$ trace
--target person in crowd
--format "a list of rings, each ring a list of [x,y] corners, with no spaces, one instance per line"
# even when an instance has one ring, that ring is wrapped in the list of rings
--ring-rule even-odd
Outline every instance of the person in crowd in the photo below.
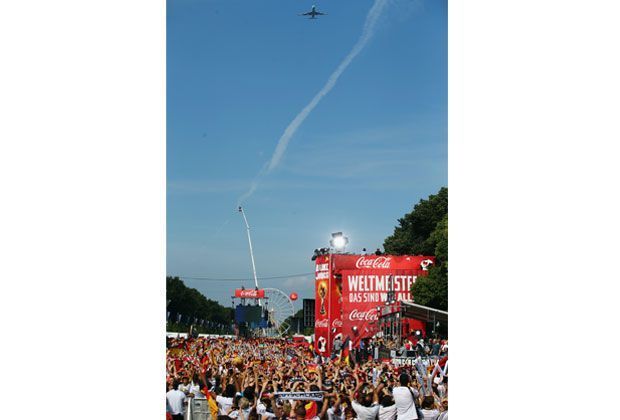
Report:
[[[418,419],[416,401],[420,396],[418,389],[410,386],[410,376],[406,372],[399,375],[399,386],[395,387],[392,391],[397,411],[397,420],[414,420]]]
[[[422,382],[433,384],[429,390],[409,375],[412,369],[418,375],[416,368],[401,366],[383,350],[377,360],[372,354],[355,359],[352,351],[346,359],[341,352],[332,358],[321,357],[312,347],[298,346],[286,340],[273,338],[191,337],[187,338],[177,337],[167,341],[166,373],[167,387],[166,401],[168,415],[181,419],[185,410],[183,402],[186,397],[206,396],[212,420],[346,420],[350,419],[385,420],[414,420],[420,418],[418,411],[426,410],[426,416],[434,420],[446,420],[448,391],[447,376],[440,371],[432,375],[433,363],[417,366],[417,370],[427,368],[427,376]],[[398,349],[398,343],[387,338],[377,338],[373,343],[388,349]],[[290,399],[279,397],[280,393],[294,393]],[[420,400],[420,395],[426,393],[432,397]],[[437,401],[428,405],[433,398]],[[187,394],[183,390],[187,386]]]
[[[438,339],[433,339],[432,342],[431,356],[433,356],[438,357],[440,352],[441,347],[440,340]]]
[[[448,400],[449,399],[445,398],[443,400],[442,398],[440,409],[441,414],[439,415],[438,420],[448,420]]]
[[[378,388],[374,387],[370,384],[361,380],[357,368],[354,373],[354,376],[357,387],[350,394],[351,405],[356,414],[356,418],[360,420],[373,420],[377,417],[379,412],[378,395]]]
[[[342,403],[341,398],[341,393],[335,393],[335,396],[330,397],[328,401],[328,408],[326,412],[327,414],[327,420],[345,420],[345,414],[341,404]]]
[[[418,355],[424,357],[426,354],[426,347],[423,338],[420,338],[417,343],[415,349]]]
[[[342,342],[340,336],[336,336],[336,337],[333,344],[333,350],[334,355],[338,355],[341,351],[342,349]]]
[[[448,341],[449,340],[445,339],[441,346],[440,355],[442,357],[447,356],[448,352]]]
[[[216,390],[216,402],[219,406],[221,415],[227,415],[233,405],[236,394],[236,389],[234,384],[227,384],[225,390],[222,395],[218,395]]]
[[[439,410],[435,407],[435,400],[433,396],[426,396],[422,399],[421,408],[421,412],[424,420],[437,420],[440,414]]]
[[[183,420],[184,408],[184,404],[186,397],[185,393],[179,389],[180,385],[179,381],[175,381],[172,386],[172,389],[167,392],[166,395],[167,406],[173,420]]]
[[[182,379],[182,383],[180,384],[178,389],[186,394],[188,394],[190,391],[190,382],[188,377],[186,376],[185,375]]]

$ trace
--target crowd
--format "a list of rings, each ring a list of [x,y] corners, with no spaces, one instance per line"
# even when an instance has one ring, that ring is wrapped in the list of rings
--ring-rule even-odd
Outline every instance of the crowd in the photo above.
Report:
[[[267,420],[274,418],[285,420],[346,420],[351,419],[378,420],[448,420],[448,402],[447,341],[408,341],[401,345],[391,342],[366,342],[352,351],[345,341],[330,359],[318,355],[311,346],[282,339],[257,338],[253,339],[241,339],[226,337],[203,337],[199,338],[168,338],[166,358],[167,376],[166,410],[168,419],[182,419],[191,399],[201,399],[207,402],[212,420]],[[388,350],[389,356],[378,357],[374,347]]]

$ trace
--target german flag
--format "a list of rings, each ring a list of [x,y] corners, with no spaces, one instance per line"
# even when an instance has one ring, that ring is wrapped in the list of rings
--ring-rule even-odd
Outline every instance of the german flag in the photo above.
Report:
[[[305,419],[311,419],[317,416],[318,414],[318,406],[316,402],[312,401],[308,403],[303,407],[306,409],[306,414]]]
[[[342,360],[343,360],[345,364],[350,366],[350,352],[348,346],[345,346],[342,352]]]
[[[354,362],[352,365],[352,360],[350,356],[350,348],[349,350],[350,344],[350,338],[347,337],[347,338],[343,344],[343,349],[341,354],[341,359],[347,366],[354,367]]]

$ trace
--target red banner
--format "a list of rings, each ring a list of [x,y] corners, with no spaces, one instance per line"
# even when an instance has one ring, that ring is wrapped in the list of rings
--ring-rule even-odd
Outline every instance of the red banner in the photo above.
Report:
[[[324,356],[328,356],[331,349],[330,322],[328,310],[329,310],[329,285],[331,278],[330,261],[328,256],[318,256],[316,260],[315,273],[315,348],[318,353]]]
[[[430,266],[434,265],[435,258],[426,256],[406,256],[383,255],[379,256],[373,255],[345,255],[337,254],[333,256],[333,268],[337,273],[341,270],[378,269],[387,270],[402,269],[427,271]]]
[[[343,333],[345,337],[349,337],[356,347],[362,338],[371,336],[379,331],[379,309],[385,305],[389,291],[394,290],[396,302],[412,300],[410,290],[420,270],[413,270],[393,269],[389,270],[379,269],[371,270],[366,269],[362,270],[342,270],[343,290]]]
[[[235,289],[235,297],[238,298],[256,298],[256,299],[265,297],[265,294],[264,289]]]

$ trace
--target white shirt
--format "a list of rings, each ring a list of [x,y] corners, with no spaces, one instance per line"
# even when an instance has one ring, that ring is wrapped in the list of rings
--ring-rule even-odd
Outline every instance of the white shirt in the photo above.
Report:
[[[379,410],[379,420],[395,420],[396,418],[397,413],[397,409],[396,405],[391,405],[393,406],[385,407],[381,406]]]
[[[357,415],[357,419],[364,420],[374,420],[376,417],[379,410],[379,405],[375,403],[370,407],[366,407],[360,404],[354,400],[352,403],[352,407]]]
[[[429,409],[423,409],[420,411],[424,414],[423,415],[424,420],[436,420],[439,416],[440,414],[439,410],[435,409],[427,410]]]
[[[328,420],[343,420],[345,419],[345,415],[344,410],[341,406],[339,410],[341,412],[338,414],[336,414],[333,408],[328,408],[327,413]]]
[[[216,401],[220,406],[220,414],[226,416],[228,415],[228,411],[233,404],[233,398],[229,398],[221,396],[217,395],[219,396],[216,396]]]
[[[445,390],[446,392],[445,385],[443,383],[441,384],[439,384],[437,388],[438,388],[439,397],[442,398],[445,396]]]
[[[191,385],[188,392],[194,394],[194,398],[207,398],[202,393],[198,384],[194,385]]]
[[[183,403],[186,397],[182,391],[176,390],[171,390],[166,393],[166,397],[168,404],[170,408],[170,412],[174,415],[183,414]]]
[[[276,415],[272,413],[267,411],[266,406],[261,402],[260,401],[257,405],[257,413],[260,417],[261,416],[268,418],[272,418],[276,417]]]
[[[239,418],[242,416],[245,419],[247,419],[249,415],[250,411],[249,407],[248,409],[242,410],[235,410],[228,414],[229,417],[234,419]]]
[[[398,420],[413,420],[418,419],[414,400],[409,390],[411,389],[415,398],[419,398],[419,393],[417,389],[413,389],[401,386],[393,388],[393,395],[397,409],[397,414]]]

